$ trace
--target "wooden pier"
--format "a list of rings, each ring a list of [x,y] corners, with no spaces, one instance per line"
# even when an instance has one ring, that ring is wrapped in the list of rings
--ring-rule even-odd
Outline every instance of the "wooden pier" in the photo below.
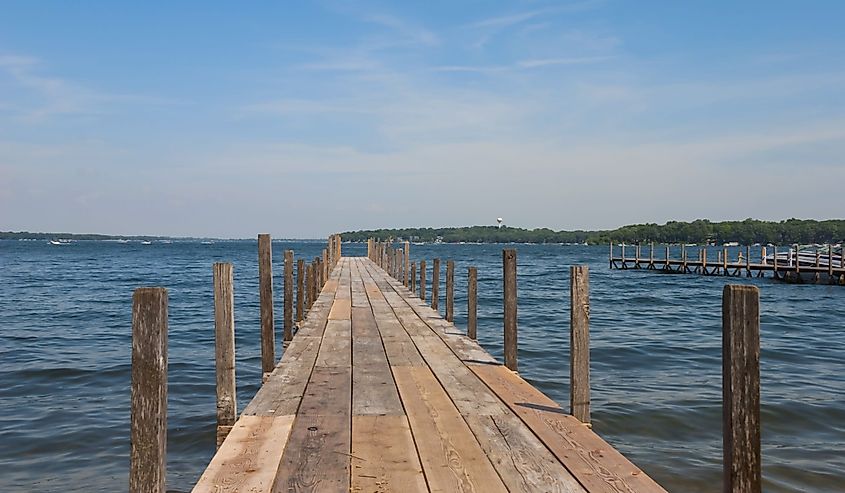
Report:
[[[753,253],[751,247],[746,246],[733,258],[729,258],[729,247],[693,246],[682,245],[678,247],[680,254],[678,258],[671,258],[669,245],[656,249],[653,243],[649,245],[648,252],[644,253],[640,244],[628,245],[633,251],[633,255],[626,255],[626,245],[618,245],[619,255],[611,242],[609,256],[609,268],[614,269],[643,269],[675,274],[694,274],[714,276],[753,277],[763,277],[769,272],[774,279],[792,283],[812,282],[816,283],[845,285],[845,268],[841,249],[835,253],[832,247],[807,252],[789,248],[785,251],[772,246],[772,254],[767,254],[766,247],[761,247],[756,260],[752,259]],[[662,256],[658,250],[663,250]]]
[[[502,250],[504,365],[477,345],[477,268],[468,267],[466,335],[454,325],[454,261],[446,260],[445,319],[439,314],[439,282],[426,294],[426,260],[410,261],[410,244],[394,249],[391,242],[368,241],[367,257],[342,257],[340,236],[331,236],[324,251],[307,265],[290,250],[284,251],[283,357],[275,363],[272,285],[272,245],[268,235],[258,235],[260,323],[263,385],[243,412],[238,416],[235,387],[233,265],[216,263],[213,268],[217,386],[217,452],[192,490],[197,493],[330,491],[351,492],[666,492],[661,486],[591,430],[590,420],[589,267],[570,266],[570,405],[567,411],[517,374],[517,250]],[[723,492],[760,493],[759,290],[753,286],[726,285],[723,294]],[[129,493],[166,493],[168,301],[166,288],[138,288],[133,295],[130,470]],[[440,258],[433,259],[432,279],[440,279]],[[623,255],[618,261],[624,269],[629,261]]]
[[[605,441],[514,372],[506,368],[370,259],[344,257],[338,262],[312,308],[272,373],[242,414],[195,487],[194,492],[251,491],[402,491],[470,491],[651,492],[664,490]]]

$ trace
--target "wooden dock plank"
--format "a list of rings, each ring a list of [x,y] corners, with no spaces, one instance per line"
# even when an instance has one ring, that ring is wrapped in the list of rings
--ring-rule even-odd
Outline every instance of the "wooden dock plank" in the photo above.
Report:
[[[294,421],[294,416],[242,416],[235,424],[219,450],[193,489],[194,493],[214,492],[218,493],[261,492],[270,492]]]
[[[301,492],[330,491],[340,492],[349,490],[350,468],[351,434],[349,416],[339,416],[303,415],[299,414],[296,418],[292,431],[283,455],[272,491],[276,493]]]
[[[506,492],[506,488],[469,428],[429,369],[414,367],[394,367],[393,372],[409,421],[431,492]]]
[[[404,493],[429,492],[407,418],[407,416],[352,416],[352,492],[369,493],[373,492],[384,493],[399,492]]]
[[[666,492],[663,488],[585,425],[564,411],[552,400],[504,366],[492,365],[471,365],[472,369],[531,429],[589,492],[635,493],[646,492]]]

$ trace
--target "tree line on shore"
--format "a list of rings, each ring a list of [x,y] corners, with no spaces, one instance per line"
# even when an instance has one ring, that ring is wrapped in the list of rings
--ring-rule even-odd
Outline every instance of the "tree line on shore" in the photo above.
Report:
[[[718,244],[737,242],[744,245],[759,244],[811,244],[838,243],[845,239],[845,220],[814,220],[790,219],[779,221],[762,221],[749,218],[742,221],[728,221],[716,222],[700,219],[691,222],[671,221],[661,225],[654,223],[628,225],[612,230],[596,230],[554,231],[547,228],[528,229],[511,227],[483,226],[436,228],[406,228],[365,230],[345,232],[340,235],[346,241],[365,241],[369,238],[386,239],[391,238],[422,242],[441,241],[445,243],[569,243],[606,244],[610,241],[632,243],[636,242]]]

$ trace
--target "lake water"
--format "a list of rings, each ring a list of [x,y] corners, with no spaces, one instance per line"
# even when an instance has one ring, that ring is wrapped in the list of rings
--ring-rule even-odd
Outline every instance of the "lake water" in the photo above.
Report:
[[[761,399],[764,490],[775,492],[845,492],[845,287],[782,284],[766,279],[663,275],[646,271],[608,270],[606,247],[518,245],[520,374],[568,408],[568,266],[588,263],[591,271],[591,372],[593,429],[672,492],[709,492],[721,490],[721,290],[726,282],[754,283],[761,288]],[[42,242],[0,241],[0,491],[125,492],[128,483],[131,298],[134,287],[163,286],[169,289],[168,489],[188,492],[215,451],[215,392],[213,323],[212,262],[226,261],[235,263],[236,344],[239,411],[244,408],[260,384],[260,366],[257,249],[256,241],[152,243],[80,242],[58,246]],[[439,258],[456,260],[456,325],[465,327],[466,266],[479,268],[479,342],[498,359],[502,358],[501,245],[414,245],[411,253],[414,260]],[[317,242],[274,243],[277,342],[281,340],[281,251],[291,247],[299,257],[314,258],[324,246]],[[365,255],[367,246],[344,244],[344,255]]]

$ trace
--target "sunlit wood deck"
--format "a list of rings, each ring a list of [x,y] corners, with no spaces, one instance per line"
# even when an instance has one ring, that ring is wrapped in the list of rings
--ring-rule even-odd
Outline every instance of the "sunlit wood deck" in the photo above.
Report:
[[[592,431],[519,376],[507,369],[369,259],[341,257],[304,322],[285,350],[282,359],[240,417],[193,490],[197,492],[344,491],[367,492],[459,491],[652,492],[665,490]]]

